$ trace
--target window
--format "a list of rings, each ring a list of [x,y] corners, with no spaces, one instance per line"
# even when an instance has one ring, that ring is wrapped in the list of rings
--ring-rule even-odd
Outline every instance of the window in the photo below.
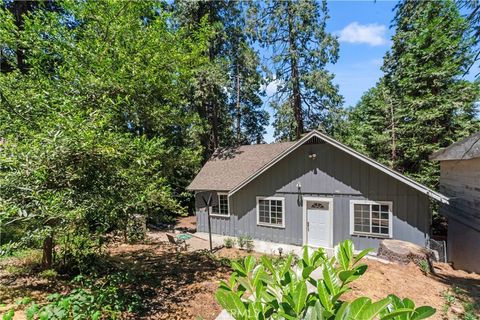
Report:
[[[224,193],[218,193],[218,205],[212,206],[211,209],[211,213],[212,215],[225,216],[229,216],[229,208],[228,195]]]
[[[257,197],[257,223],[260,225],[264,225],[280,227],[284,227],[284,199],[277,197]]]
[[[376,202],[368,201],[354,200],[350,202],[350,215],[351,227],[350,225],[351,234],[365,234],[383,237],[392,237],[392,202]]]

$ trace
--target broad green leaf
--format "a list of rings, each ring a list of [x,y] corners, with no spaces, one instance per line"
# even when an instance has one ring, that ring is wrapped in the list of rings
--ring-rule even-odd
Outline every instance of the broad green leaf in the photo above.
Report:
[[[425,319],[430,317],[435,314],[436,310],[436,309],[429,306],[423,306],[416,308],[411,320],[416,320]]]
[[[356,264],[364,257],[373,250],[373,249],[368,248],[370,249],[366,249],[362,251],[357,255],[356,255],[353,263],[354,265]]]
[[[390,298],[386,298],[381,300],[374,303],[371,303],[362,311],[361,316],[359,319],[366,319],[364,320],[376,319],[379,314],[384,310],[385,310],[390,303]]]
[[[307,291],[307,287],[306,282],[302,281],[297,284],[297,285],[294,292],[293,297],[295,305],[294,309],[297,315],[300,315],[302,311],[306,304],[306,300],[308,292]]]

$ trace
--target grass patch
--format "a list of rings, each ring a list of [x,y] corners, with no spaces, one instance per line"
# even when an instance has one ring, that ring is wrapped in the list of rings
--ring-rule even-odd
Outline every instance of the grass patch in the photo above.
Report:
[[[442,309],[442,314],[444,319],[469,320],[480,320],[478,316],[480,313],[480,305],[473,300],[473,298],[469,296],[467,292],[459,287],[455,286],[450,289],[446,290],[442,293],[445,303]],[[457,313],[451,314],[453,310],[457,310]],[[460,309],[462,312],[461,314],[457,314]]]
[[[41,256],[41,251],[38,249],[21,249],[11,252],[10,254],[0,255],[0,261],[2,261],[7,260],[12,258],[23,259],[27,258],[32,255],[37,256],[40,254],[40,258]]]
[[[17,251],[13,253],[9,256],[0,261],[1,262],[8,262],[4,269],[9,273],[13,275],[29,274],[38,269],[42,256],[41,250],[33,249],[28,250],[23,250]]]

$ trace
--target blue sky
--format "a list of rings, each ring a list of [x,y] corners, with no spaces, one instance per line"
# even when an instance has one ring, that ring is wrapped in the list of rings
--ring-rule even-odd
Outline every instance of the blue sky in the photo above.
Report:
[[[339,60],[335,65],[329,66],[329,70],[335,74],[335,83],[339,85],[340,91],[345,100],[344,106],[355,105],[365,91],[374,86],[382,74],[380,69],[384,55],[390,47],[390,41],[393,31],[389,27],[394,15],[393,9],[397,2],[393,1],[329,1],[328,6],[330,13],[330,19],[327,24],[327,30],[339,36],[340,48]],[[269,125],[265,138],[266,142],[273,142],[273,127]],[[271,114],[271,123],[273,120],[273,114],[266,100],[265,107]],[[271,94],[274,89],[274,85],[270,85],[267,89],[267,94]]]

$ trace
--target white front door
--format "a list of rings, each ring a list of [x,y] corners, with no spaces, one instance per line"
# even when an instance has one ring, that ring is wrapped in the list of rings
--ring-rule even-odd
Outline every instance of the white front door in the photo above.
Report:
[[[310,200],[306,201],[307,207],[306,212],[307,226],[307,244],[316,247],[324,247],[331,248],[331,218],[331,207],[329,207],[333,204],[329,201],[321,201]]]

